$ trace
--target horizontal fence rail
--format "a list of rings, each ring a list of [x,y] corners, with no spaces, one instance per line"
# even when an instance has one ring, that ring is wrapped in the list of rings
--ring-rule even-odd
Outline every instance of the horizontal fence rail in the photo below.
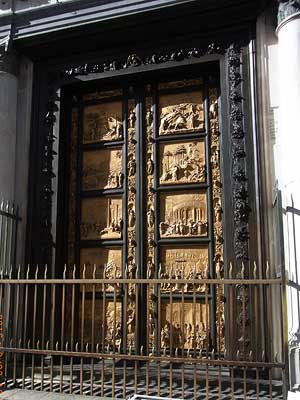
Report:
[[[256,267],[246,275],[244,267],[235,277],[230,267],[228,278],[212,278],[205,274],[186,277],[182,274],[176,273],[154,279],[137,279],[131,275],[123,278],[116,277],[114,272],[110,279],[97,277],[96,266],[89,273],[88,265],[81,268],[65,269],[61,278],[51,279],[47,277],[47,268],[28,268],[23,277],[20,270],[7,276],[0,272],[0,308],[3,318],[4,333],[3,351],[5,358],[5,374],[8,388],[14,387],[117,398],[125,398],[134,394],[191,399],[285,399],[285,374],[284,343],[279,343],[275,349],[271,341],[273,329],[282,330],[282,309],[277,309],[277,326],[272,319],[272,297],[281,298],[283,289],[283,280],[270,277],[268,268],[264,279],[257,276]]]

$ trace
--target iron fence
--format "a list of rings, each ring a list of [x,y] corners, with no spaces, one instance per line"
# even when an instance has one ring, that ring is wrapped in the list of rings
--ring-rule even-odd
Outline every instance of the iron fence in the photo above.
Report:
[[[3,319],[7,321],[3,348],[6,382],[7,386],[77,394],[98,395],[102,397],[125,398],[134,394],[192,399],[284,399],[286,362],[284,355],[284,341],[278,345],[275,353],[271,333],[273,329],[279,329],[284,337],[283,309],[278,309],[278,320],[274,322],[271,317],[272,296],[283,296],[284,282],[280,279],[271,277],[267,268],[266,278],[257,277],[256,266],[246,278],[243,268],[235,277],[230,268],[228,278],[212,278],[207,275],[199,276],[195,272],[194,276],[160,277],[156,279],[140,279],[126,277],[96,278],[96,266],[88,278],[86,266],[81,269],[80,278],[76,268],[68,272],[66,268],[61,279],[49,279],[46,270],[38,267],[33,272],[29,267],[24,278],[19,271],[6,277],[1,273],[0,288],[0,309],[3,313]]]

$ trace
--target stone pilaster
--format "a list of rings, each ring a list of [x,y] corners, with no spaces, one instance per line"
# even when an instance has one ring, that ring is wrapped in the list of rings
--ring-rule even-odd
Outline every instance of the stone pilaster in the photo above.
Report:
[[[17,112],[17,95],[18,81],[17,77],[18,71],[18,57],[10,47],[10,38],[8,37],[0,42],[0,144],[0,197],[13,202],[14,198],[15,166],[16,134]]]

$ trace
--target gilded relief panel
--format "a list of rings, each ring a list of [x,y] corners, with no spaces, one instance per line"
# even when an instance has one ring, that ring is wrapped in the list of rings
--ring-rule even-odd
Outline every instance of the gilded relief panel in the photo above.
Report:
[[[83,167],[82,182],[83,190],[90,190],[113,189],[122,187],[123,183],[122,162],[122,149],[102,149],[100,150],[83,152]]]
[[[91,343],[92,339],[92,322],[94,318],[94,343],[104,344],[105,348],[114,346],[117,347],[121,345],[122,331],[122,327],[121,323],[122,319],[122,304],[119,302],[114,302],[111,300],[105,299],[105,305],[103,300],[96,299],[94,310],[92,300],[88,299],[85,299],[84,316],[84,343]],[[79,326],[81,326],[82,316],[82,301],[79,304]],[[104,325],[103,322],[103,310],[105,314]]]
[[[195,303],[185,300],[184,304],[178,301],[173,301],[172,305],[166,301],[162,302],[161,319],[161,348],[169,348],[171,344],[170,339],[172,338],[172,345],[173,349],[177,348],[192,349],[201,349],[206,346],[206,323],[209,319],[207,314],[208,310],[203,303]],[[172,326],[172,337],[171,335],[171,325]]]
[[[93,143],[97,142],[108,141],[121,140],[123,137],[122,108],[122,101],[116,101],[114,102],[109,102],[91,106],[85,107],[84,114],[83,143]]]
[[[120,248],[83,248],[80,252],[80,275],[82,279],[84,271],[85,269],[85,279],[109,279],[120,278],[122,275],[122,252]],[[93,285],[91,284],[86,284],[86,292],[92,291]],[[103,290],[103,284],[96,284],[96,290],[99,291]],[[112,285],[105,285],[105,290],[108,291],[114,290]]]
[[[205,145],[203,141],[193,141],[189,142],[168,144],[160,144],[160,184],[174,184],[197,183],[205,182],[206,178],[205,155]]]
[[[161,209],[160,223],[159,224],[160,237],[193,237],[206,236],[208,227],[207,218],[207,198],[206,194],[188,192],[190,193],[179,193],[181,194],[174,193],[162,195],[160,203]]]
[[[192,246],[188,247],[163,247],[160,254],[160,258],[161,262],[160,267],[160,278],[165,279],[196,279],[200,280],[207,277],[208,265],[208,247]],[[182,288],[185,293],[191,292],[194,290],[197,292],[205,292],[205,286],[200,281],[199,284],[194,285],[189,283],[183,284],[172,284],[168,283],[160,285],[163,292],[178,292],[182,293]]]
[[[102,197],[100,198],[91,198],[82,200],[81,215],[81,220],[80,231],[82,240],[112,239],[120,239],[122,230],[122,198]]]
[[[159,109],[160,114],[159,127],[159,134],[161,135],[181,133],[191,133],[195,131],[204,129],[203,95],[201,91],[194,91],[185,93],[161,95],[159,102],[160,102]]]

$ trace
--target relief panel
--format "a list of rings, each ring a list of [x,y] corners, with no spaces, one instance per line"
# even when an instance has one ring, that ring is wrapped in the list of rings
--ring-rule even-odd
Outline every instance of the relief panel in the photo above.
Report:
[[[96,142],[120,140],[123,138],[122,108],[122,101],[114,101],[116,102],[111,102],[85,107],[84,112],[83,143],[92,143]]]
[[[160,279],[199,279],[207,277],[208,265],[208,247],[193,246],[188,247],[163,247],[160,254],[160,258],[161,262],[160,267]],[[200,283],[196,285],[190,284],[171,284],[167,283],[161,285],[161,290],[164,292],[182,292],[182,288],[185,293],[191,292],[194,290],[197,292],[205,292],[205,285]]]
[[[207,198],[206,194],[188,192],[190,193],[184,193],[176,194],[178,193],[165,194],[161,196],[160,206],[161,208],[160,224],[159,225],[160,237],[193,237],[206,236],[208,227],[207,220]]]
[[[206,178],[205,155],[205,145],[203,141],[195,141],[189,142],[167,144],[160,144],[160,184],[174,184],[197,183],[205,182]]]
[[[106,299],[104,304],[103,300],[95,299],[95,307],[93,311],[93,301],[89,299],[85,299],[84,316],[84,337],[83,339],[84,343],[91,343],[92,339],[92,322],[94,318],[94,342],[102,344],[105,348],[114,346],[117,347],[121,345],[122,331],[122,305],[120,302],[116,302]],[[79,304],[79,326],[81,326],[82,316],[82,301]],[[105,322],[103,325],[103,310],[105,314]]]
[[[85,279],[109,279],[120,278],[122,275],[122,250],[119,248],[83,248],[80,252],[80,275],[82,279],[83,273],[85,267]],[[86,292],[92,291],[93,285],[91,284],[86,284]],[[103,291],[103,285],[101,284],[96,284],[96,291]],[[109,291],[113,290],[113,285],[106,285],[104,290]]]
[[[83,190],[90,190],[113,189],[122,187],[123,183],[122,162],[122,149],[116,149],[110,150],[108,149],[102,149],[100,150],[83,152],[83,171],[82,182]]]
[[[203,95],[201,91],[197,91],[193,92],[185,93],[162,95],[160,97],[160,103],[159,110],[160,114],[159,127],[159,134],[162,135],[178,133],[190,133],[195,131],[204,129]]]
[[[161,324],[162,327],[161,332],[161,346],[163,349],[171,346],[170,340],[172,337],[172,348],[199,349],[201,349],[206,346],[206,321],[208,321],[208,309],[206,308],[204,303],[195,303],[185,300],[184,304],[178,301],[173,301],[172,305],[166,301],[162,302],[161,319],[162,317]],[[171,325],[172,327],[172,333],[171,330]]]
[[[111,239],[117,239],[121,238],[122,226],[122,198],[102,197],[100,198],[91,198],[82,200],[81,215],[81,226],[80,224],[81,239],[84,240]]]

